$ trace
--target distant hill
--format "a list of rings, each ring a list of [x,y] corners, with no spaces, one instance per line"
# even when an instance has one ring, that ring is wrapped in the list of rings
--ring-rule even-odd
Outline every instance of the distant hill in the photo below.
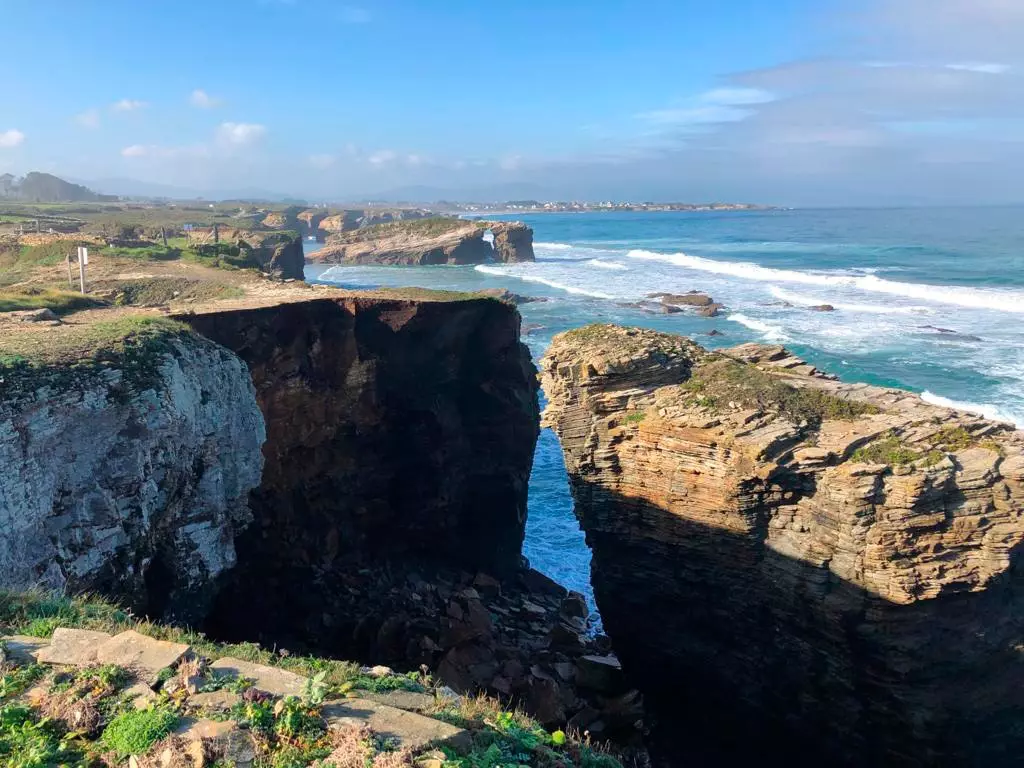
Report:
[[[0,175],[0,199],[42,203],[85,202],[96,202],[117,201],[117,197],[97,193],[84,186],[68,182],[56,176],[40,172],[31,172],[20,178],[7,174]]]

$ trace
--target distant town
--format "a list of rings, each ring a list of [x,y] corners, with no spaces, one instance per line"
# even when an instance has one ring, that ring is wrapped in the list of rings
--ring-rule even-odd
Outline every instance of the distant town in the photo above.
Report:
[[[622,202],[552,201],[520,200],[500,203],[454,202],[438,201],[433,207],[442,212],[478,212],[482,213],[519,212],[529,213],[552,212],[645,211],[729,211],[776,210],[776,206],[744,203],[729,203],[713,202],[709,203],[653,202]]]

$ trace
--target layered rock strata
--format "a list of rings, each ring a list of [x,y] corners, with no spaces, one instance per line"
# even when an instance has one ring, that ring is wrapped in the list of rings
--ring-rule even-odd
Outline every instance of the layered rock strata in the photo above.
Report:
[[[780,348],[746,345],[715,355],[682,338],[636,329],[596,326],[556,336],[541,366],[549,404],[544,417],[561,438],[579,517],[594,555],[592,580],[604,623],[627,672],[658,720],[651,742],[655,758],[665,765],[751,760],[850,765],[1013,765],[1024,747],[1024,571],[1019,560],[1024,531],[1024,435],[1009,426],[931,406],[908,392],[837,382]]]
[[[331,235],[324,247],[311,254],[311,260],[324,263],[345,263],[424,266],[478,264],[492,261],[509,262],[534,261],[533,230],[521,222],[488,222],[441,218],[387,224]],[[491,241],[484,238],[489,229],[493,236]]]
[[[522,222],[490,222],[488,226],[493,235],[493,245],[495,260],[505,263],[521,262],[526,261],[531,262],[536,260],[533,247],[533,229]]]
[[[238,541],[242,561],[219,612],[223,625],[261,623],[267,633],[319,611],[309,585],[313,577],[357,560],[366,563],[393,556],[414,556],[502,575],[518,570],[526,516],[526,491],[538,429],[537,382],[528,351],[519,341],[519,317],[514,307],[489,299],[449,302],[350,297],[316,300],[265,308],[184,316],[194,329],[238,354],[248,364],[267,425],[266,462],[261,485],[251,496],[256,522]]]
[[[167,339],[159,349],[146,349],[92,371],[73,368],[35,370],[0,384],[0,586],[21,589],[36,586],[69,592],[94,591],[118,597],[142,612],[189,620],[203,617],[220,578],[236,564],[235,536],[250,522],[247,495],[260,481],[265,428],[248,371],[236,355],[190,333]]]

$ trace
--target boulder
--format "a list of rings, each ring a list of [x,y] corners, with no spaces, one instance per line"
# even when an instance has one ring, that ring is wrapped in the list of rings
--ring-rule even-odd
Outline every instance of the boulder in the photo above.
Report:
[[[493,234],[493,244],[495,260],[505,263],[526,262],[535,262],[535,255],[533,247],[533,229],[522,222],[489,222],[488,225]]]

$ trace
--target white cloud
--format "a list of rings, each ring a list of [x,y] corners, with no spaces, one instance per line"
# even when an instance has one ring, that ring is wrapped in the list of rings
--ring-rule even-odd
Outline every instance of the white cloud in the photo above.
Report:
[[[1010,71],[1011,67],[1007,64],[979,62],[968,62],[964,63],[955,63],[946,65],[948,69],[989,74],[1004,74]]]
[[[423,157],[417,154],[409,154],[406,158],[407,164],[411,166],[418,166],[422,165],[425,161]]]
[[[364,24],[370,22],[371,18],[371,14],[367,9],[356,6],[344,6],[339,9],[338,16],[339,20],[346,24]]]
[[[15,129],[10,129],[0,133],[0,148],[12,148],[18,146],[23,143],[26,137],[24,133]]]
[[[746,105],[763,104],[775,100],[775,96],[766,90],[755,88],[718,88],[706,92],[700,96],[700,101],[711,104],[726,105]]]
[[[121,150],[121,155],[124,157],[142,157],[151,154],[151,149],[143,145],[135,144],[137,145],[131,145],[126,147]]]
[[[114,103],[111,108],[115,111],[120,112],[125,112],[136,111],[145,107],[149,104],[145,101],[129,99],[123,99]]]
[[[100,123],[100,118],[99,109],[91,108],[75,116],[74,120],[81,127],[89,129],[95,129],[99,127]]]
[[[222,100],[212,96],[202,89],[194,89],[190,95],[189,100],[191,105],[201,109],[211,109],[222,105]]]
[[[222,144],[234,146],[247,146],[258,142],[267,132],[266,127],[260,124],[225,122],[218,127],[217,134],[217,140]]]
[[[398,155],[395,151],[386,149],[384,150],[379,150],[373,153],[368,157],[368,161],[370,164],[379,166],[388,164],[397,159]]]
[[[638,119],[660,126],[679,126],[712,125],[722,123],[739,121],[750,115],[751,111],[727,105],[707,105],[694,107],[673,108],[650,111],[636,115]]]

